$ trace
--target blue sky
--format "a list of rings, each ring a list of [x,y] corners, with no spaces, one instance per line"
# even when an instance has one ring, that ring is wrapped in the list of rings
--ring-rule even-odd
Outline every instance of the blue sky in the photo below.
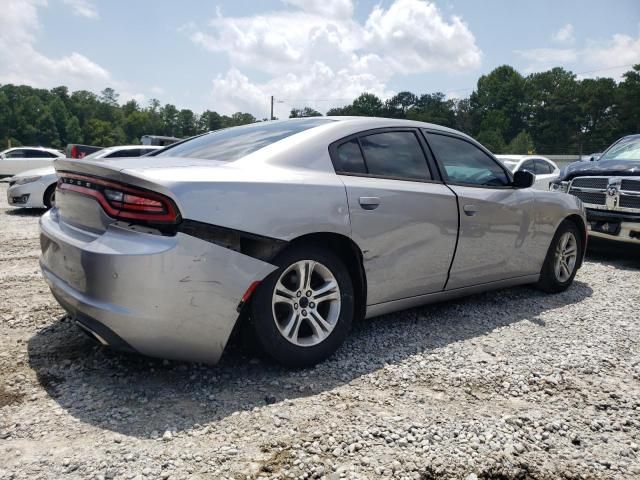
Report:
[[[640,62],[640,2],[636,0],[597,1],[417,0],[244,0],[224,1],[183,0],[179,3],[142,0],[1,0],[0,31],[0,83],[22,83],[49,88],[60,84],[97,91],[109,85],[117,90],[123,100],[134,98],[144,105],[152,98],[201,111],[208,108],[225,113],[248,111],[261,118],[268,115],[269,94],[277,97],[276,114],[283,118],[291,107],[311,106],[323,112],[332,106],[344,104],[364,90],[386,97],[404,89],[420,93],[442,91],[451,96],[468,96],[480,75],[506,62],[526,74],[560,65],[584,76],[620,76],[626,68],[615,68]]]

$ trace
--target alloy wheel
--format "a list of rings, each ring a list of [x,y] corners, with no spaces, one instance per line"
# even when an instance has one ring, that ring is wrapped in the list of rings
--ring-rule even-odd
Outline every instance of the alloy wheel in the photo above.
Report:
[[[577,262],[578,248],[577,240],[573,233],[569,231],[564,233],[560,238],[556,248],[554,266],[554,270],[556,277],[559,282],[563,283],[569,280],[575,269]]]
[[[339,285],[334,275],[326,266],[319,262],[311,260],[301,260],[292,264],[284,270],[276,283],[272,296],[273,317],[280,334],[288,341],[298,346],[308,347],[317,345],[323,341],[330,335],[339,319],[341,307],[341,297]]]

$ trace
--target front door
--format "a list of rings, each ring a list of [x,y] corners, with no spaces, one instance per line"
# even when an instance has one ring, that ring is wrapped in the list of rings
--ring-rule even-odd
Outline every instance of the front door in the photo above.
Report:
[[[530,241],[534,228],[534,195],[532,189],[517,189],[512,186],[511,179],[502,165],[481,148],[465,138],[428,132],[426,136],[448,185],[457,194],[460,213],[460,230],[455,257],[450,272],[447,290],[497,281],[535,273],[535,259],[530,257]]]

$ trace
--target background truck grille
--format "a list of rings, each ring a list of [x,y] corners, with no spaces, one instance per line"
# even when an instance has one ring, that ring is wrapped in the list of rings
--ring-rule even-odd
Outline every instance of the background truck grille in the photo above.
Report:
[[[591,188],[602,189],[606,189],[608,185],[609,179],[606,177],[589,177],[587,178],[575,178],[572,182],[571,186],[574,187]]]
[[[619,206],[621,207],[630,208],[640,208],[640,197],[636,196],[620,196],[619,202]]]
[[[569,193],[577,197],[585,203],[599,205],[605,205],[606,201],[606,194],[597,192],[587,192],[579,191],[571,189]]]
[[[640,192],[640,180],[624,179],[621,182],[621,190],[631,191],[636,192]]]

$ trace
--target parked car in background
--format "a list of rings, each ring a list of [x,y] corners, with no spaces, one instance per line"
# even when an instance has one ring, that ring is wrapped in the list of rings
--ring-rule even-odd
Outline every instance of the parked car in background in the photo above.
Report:
[[[312,365],[328,357],[344,342],[354,318],[369,317],[495,288],[531,283],[550,293],[568,289],[583,259],[586,231],[582,206],[576,197],[531,189],[535,177],[525,170],[512,173],[478,142],[455,130],[415,121],[356,117],[318,117],[265,122],[214,131],[168,147],[152,156],[117,160],[56,161],[59,178],[56,206],[41,218],[42,273],[57,300],[91,336],[104,344],[153,356],[214,363],[219,359],[239,318],[250,317],[249,328],[268,355],[288,366]]]
[[[552,191],[567,192],[581,199],[585,206],[590,235],[615,240],[640,244],[640,134],[623,137],[615,142],[596,160],[589,162],[576,162],[569,165],[562,170],[560,178],[551,185]]]
[[[141,138],[141,144],[146,145],[167,146],[180,141],[183,139],[176,137],[165,136],[153,135],[143,135]]]
[[[83,160],[92,159],[92,160],[101,159],[108,159],[126,157],[138,157],[143,156],[155,151],[163,148],[162,146],[144,145],[125,145],[121,146],[116,146],[104,148],[84,157]]]
[[[9,187],[7,191],[7,198],[9,205],[19,207],[42,208],[50,208],[55,204],[57,177],[54,166],[27,171],[9,178]],[[89,155],[84,159],[100,159],[141,156],[163,147],[151,146],[131,145],[106,148]]]
[[[65,154],[67,158],[73,158],[78,159],[83,158],[88,155],[104,148],[105,147],[87,145],[79,144],[68,144],[65,150]]]
[[[64,158],[63,153],[55,149],[39,147],[15,147],[0,152],[0,177],[5,176],[14,175],[23,171],[36,168],[50,166],[55,158]]]
[[[500,160],[513,172],[525,170],[535,175],[536,178],[534,188],[545,190],[549,190],[549,184],[558,178],[560,173],[560,168],[552,161],[545,157],[537,155],[515,155],[504,154],[495,156]]]

